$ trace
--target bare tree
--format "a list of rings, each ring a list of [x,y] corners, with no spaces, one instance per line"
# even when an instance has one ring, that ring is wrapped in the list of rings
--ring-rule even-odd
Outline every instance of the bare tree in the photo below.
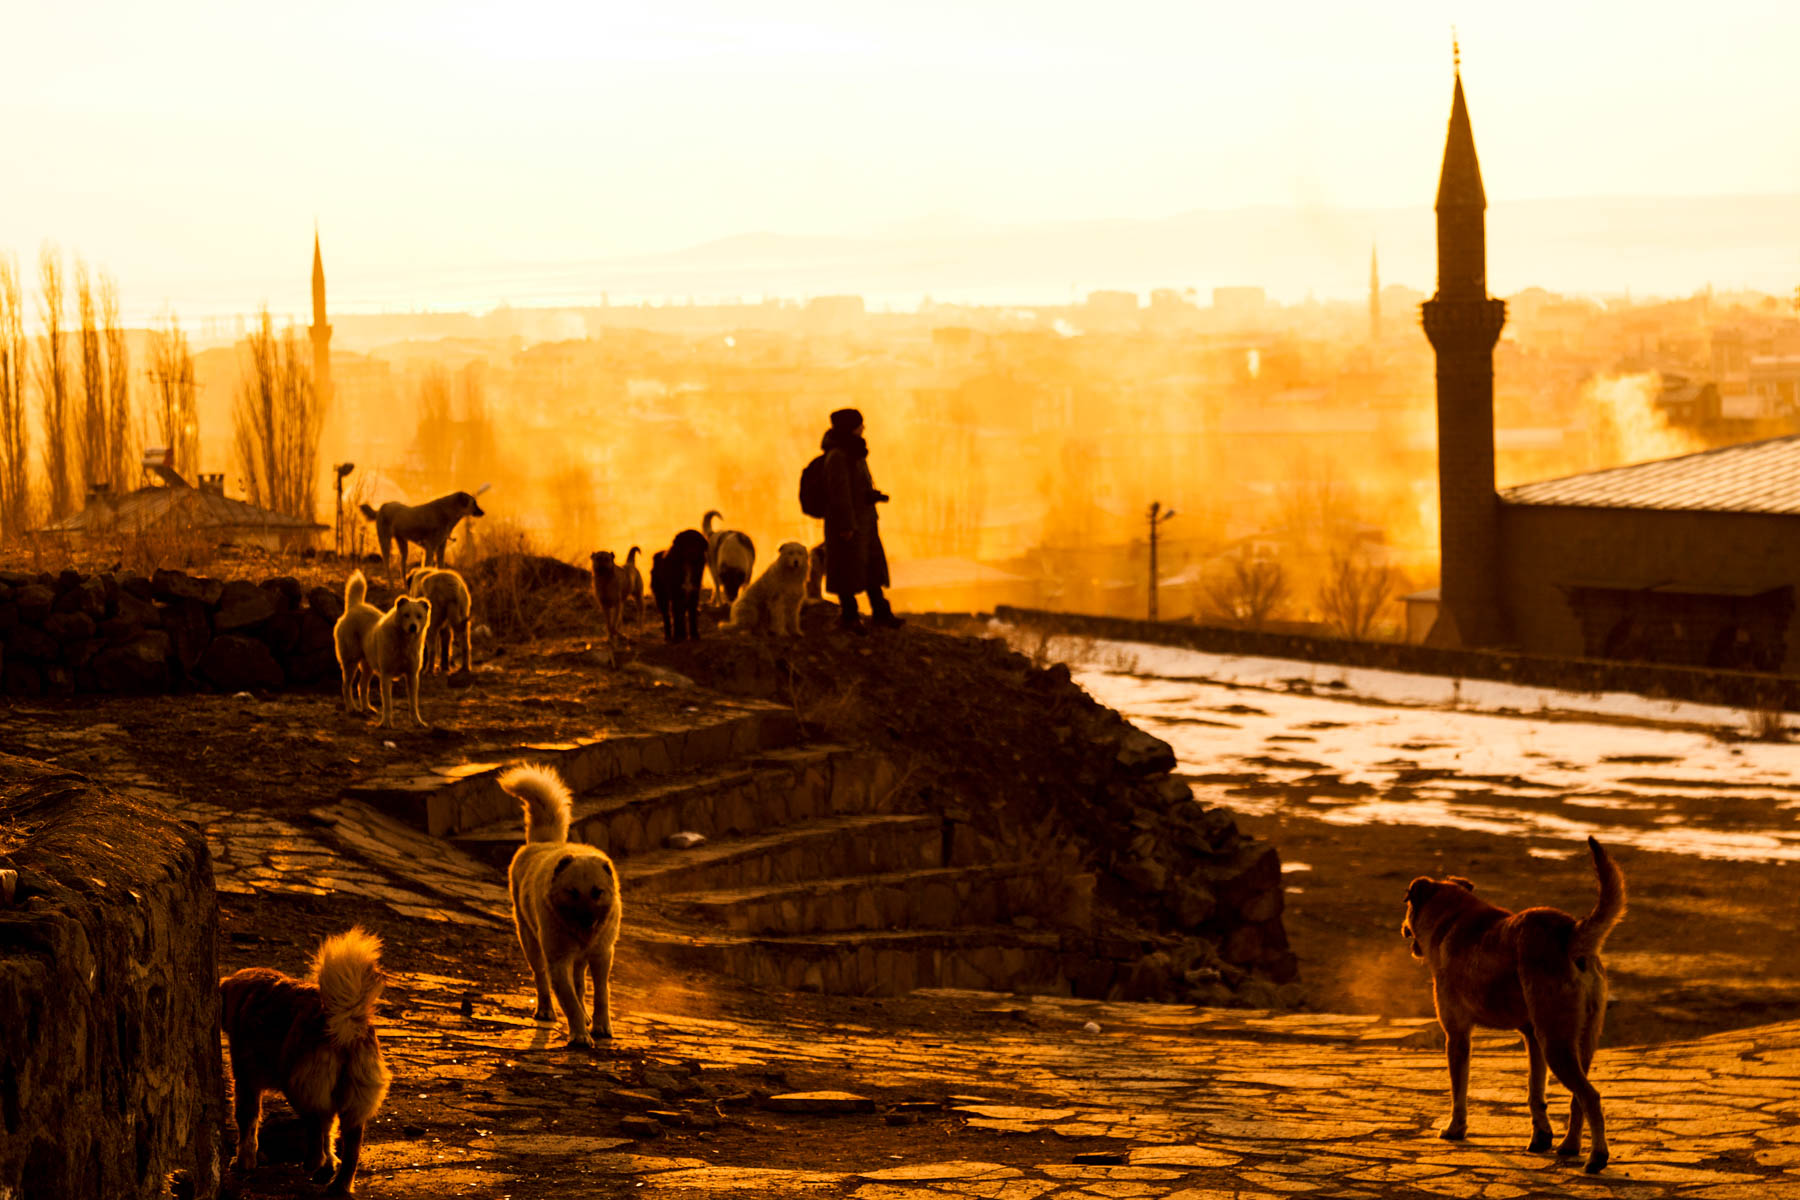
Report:
[[[27,528],[29,497],[29,440],[25,394],[28,360],[28,344],[24,333],[22,292],[15,259],[0,255],[0,533],[15,538]]]
[[[151,331],[149,376],[153,393],[152,400],[159,436],[163,445],[173,451],[176,468],[191,477],[198,469],[198,433],[194,363],[187,339],[175,316],[171,312],[164,326]]]
[[[106,458],[107,384],[104,354],[92,281],[86,263],[77,258],[75,269],[77,299],[79,360],[82,400],[78,421],[79,436],[80,482],[88,487],[116,482],[110,477]]]
[[[103,272],[98,280],[102,330],[106,355],[106,401],[104,458],[107,479],[115,490],[123,490],[131,478],[132,438],[132,413],[129,356],[124,330],[120,324],[116,280]]]
[[[74,509],[74,491],[70,468],[70,451],[77,432],[72,427],[68,391],[68,367],[64,336],[64,273],[59,253],[47,244],[40,252],[40,314],[42,326],[38,370],[49,514],[51,520],[65,516]]]
[[[1364,640],[1370,636],[1382,611],[1398,591],[1399,578],[1395,569],[1385,563],[1360,557],[1347,549],[1332,553],[1326,578],[1320,588],[1317,599],[1320,613],[1327,625],[1349,639]]]
[[[280,513],[313,520],[318,450],[324,415],[296,329],[291,324],[277,337],[268,309],[263,309],[258,327],[246,341],[247,374],[241,384],[234,413],[234,436],[250,502]]]
[[[1278,560],[1239,554],[1232,557],[1230,572],[1207,589],[1208,597],[1215,609],[1253,630],[1260,629],[1284,606],[1288,597],[1288,586],[1285,571]]]

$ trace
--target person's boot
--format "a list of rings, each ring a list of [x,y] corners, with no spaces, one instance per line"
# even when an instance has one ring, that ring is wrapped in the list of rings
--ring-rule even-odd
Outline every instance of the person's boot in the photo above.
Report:
[[[890,604],[878,589],[870,589],[871,605],[871,625],[879,629],[896,629],[902,627],[906,622],[894,614]]]
[[[841,631],[860,636],[866,634],[868,630],[858,610],[854,594],[840,596],[839,600],[841,609],[839,627]]]

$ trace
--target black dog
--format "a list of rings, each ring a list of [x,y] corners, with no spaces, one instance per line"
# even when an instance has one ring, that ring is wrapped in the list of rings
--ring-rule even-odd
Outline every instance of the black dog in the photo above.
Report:
[[[698,638],[697,613],[702,583],[708,560],[708,540],[699,530],[689,529],[677,534],[669,550],[657,552],[653,557],[651,573],[651,589],[663,620],[666,640],[672,642]]]
[[[459,491],[419,506],[411,506],[398,502],[388,502],[377,510],[366,504],[359,505],[362,513],[375,524],[384,564],[392,581],[391,546],[393,541],[399,541],[401,576],[406,576],[409,543],[420,545],[427,566],[443,567],[445,547],[456,525],[466,517],[486,516],[473,494]]]

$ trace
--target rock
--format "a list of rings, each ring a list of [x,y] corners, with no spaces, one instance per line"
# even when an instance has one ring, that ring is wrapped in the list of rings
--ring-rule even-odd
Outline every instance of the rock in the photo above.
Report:
[[[1083,1024],[1083,1031],[1088,1034],[1095,1035],[1101,1033],[1101,1026],[1095,1021],[1089,1020]]]
[[[1169,873],[1167,867],[1153,857],[1140,856],[1129,859],[1117,872],[1122,879],[1141,891],[1160,894],[1168,884]]]
[[[46,695],[63,696],[71,695],[75,690],[74,672],[69,668],[59,663],[45,665],[41,669]]]
[[[79,671],[88,666],[94,657],[106,644],[105,640],[100,638],[87,638],[63,642],[59,662],[73,670]]]
[[[21,696],[30,697],[40,695],[43,689],[42,677],[36,667],[23,662],[7,661],[4,666],[4,681],[6,693],[10,696]]]
[[[277,611],[252,632],[270,648],[280,658],[285,658],[295,651],[300,639],[302,628],[301,614],[293,612]]]
[[[142,624],[118,617],[113,617],[101,622],[98,632],[108,645],[117,646],[130,641],[141,635],[146,630]]]
[[[84,611],[54,613],[45,619],[43,626],[44,632],[61,641],[77,641],[94,637],[97,631],[97,624],[93,617]]]
[[[0,868],[0,906],[7,906],[12,904],[17,893],[18,873],[16,869],[8,868]]]
[[[31,625],[40,625],[51,614],[57,595],[48,587],[38,584],[31,584],[20,589],[14,599],[21,621]]]
[[[1177,881],[1167,894],[1168,907],[1179,925],[1184,929],[1193,930],[1205,924],[1217,910],[1217,902],[1211,891],[1205,885],[1190,879]]]
[[[684,831],[667,835],[664,839],[664,844],[666,848],[682,850],[694,848],[704,843],[706,839],[704,835],[690,831]]]
[[[258,624],[275,615],[280,605],[275,594],[247,582],[235,581],[225,585],[213,623],[214,633],[223,634]]]
[[[6,643],[8,658],[42,662],[54,661],[60,653],[60,643],[52,636],[43,630],[31,625],[20,625],[9,632]]]
[[[662,1136],[663,1125],[651,1116],[634,1114],[621,1118],[619,1122],[620,1131],[629,1137],[640,1140],[652,1140]]]
[[[1175,974],[1171,956],[1165,952],[1158,951],[1145,956],[1133,965],[1123,984],[1124,998],[1128,1000],[1158,1000],[1170,997],[1173,993]]]
[[[0,635],[20,625],[20,618],[17,604],[9,602],[0,605]]]
[[[279,576],[263,580],[259,585],[262,589],[272,592],[277,596],[283,611],[291,610],[301,606],[303,599],[303,590],[299,580],[291,576]]]
[[[1119,740],[1115,760],[1119,768],[1131,777],[1142,777],[1174,771],[1177,764],[1173,750],[1168,743],[1127,724],[1125,731]]]
[[[660,1107],[666,1102],[664,1096],[656,1089],[615,1089],[605,1094],[605,1101],[614,1107],[633,1109],[642,1111]]]
[[[343,598],[341,592],[322,587],[315,587],[306,592],[306,599],[309,608],[325,617],[327,621],[333,623],[343,616],[344,608]]]
[[[234,634],[215,638],[201,657],[198,666],[198,673],[222,691],[233,692],[248,690],[277,690],[286,684],[286,674],[267,646],[255,638]]]
[[[125,577],[119,581],[120,592],[146,602],[152,601],[155,594],[150,581],[147,577],[136,575]]]
[[[769,1111],[796,1113],[833,1114],[874,1112],[875,1102],[870,1098],[851,1093],[838,1091],[819,1091],[773,1095],[759,1101],[759,1107]]]
[[[162,626],[170,635],[175,661],[190,677],[197,671],[199,662],[213,639],[210,613],[202,601],[191,598],[176,598],[168,602],[161,610]]]
[[[1129,1161],[1127,1153],[1122,1151],[1091,1151],[1077,1153],[1072,1156],[1072,1161],[1077,1164],[1102,1165],[1124,1165]]]
[[[167,689],[170,680],[169,661],[173,649],[168,634],[160,630],[146,631],[129,641],[103,650],[93,658],[92,666],[98,686],[107,692],[159,692]]]
[[[160,611],[155,604],[122,586],[114,606],[114,615],[112,619],[126,621],[145,628],[153,628],[159,626],[161,621]]]

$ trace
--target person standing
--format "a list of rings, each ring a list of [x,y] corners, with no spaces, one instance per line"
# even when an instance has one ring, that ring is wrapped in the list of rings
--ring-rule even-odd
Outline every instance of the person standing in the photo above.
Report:
[[[905,622],[894,614],[882,590],[890,585],[889,569],[879,532],[877,506],[890,498],[875,488],[867,461],[868,451],[861,412],[846,408],[831,413],[830,428],[822,439],[826,485],[826,590],[838,598],[841,608],[840,626],[853,634],[866,632],[856,601],[858,593],[868,593],[871,613],[870,623],[879,628],[899,628]]]

